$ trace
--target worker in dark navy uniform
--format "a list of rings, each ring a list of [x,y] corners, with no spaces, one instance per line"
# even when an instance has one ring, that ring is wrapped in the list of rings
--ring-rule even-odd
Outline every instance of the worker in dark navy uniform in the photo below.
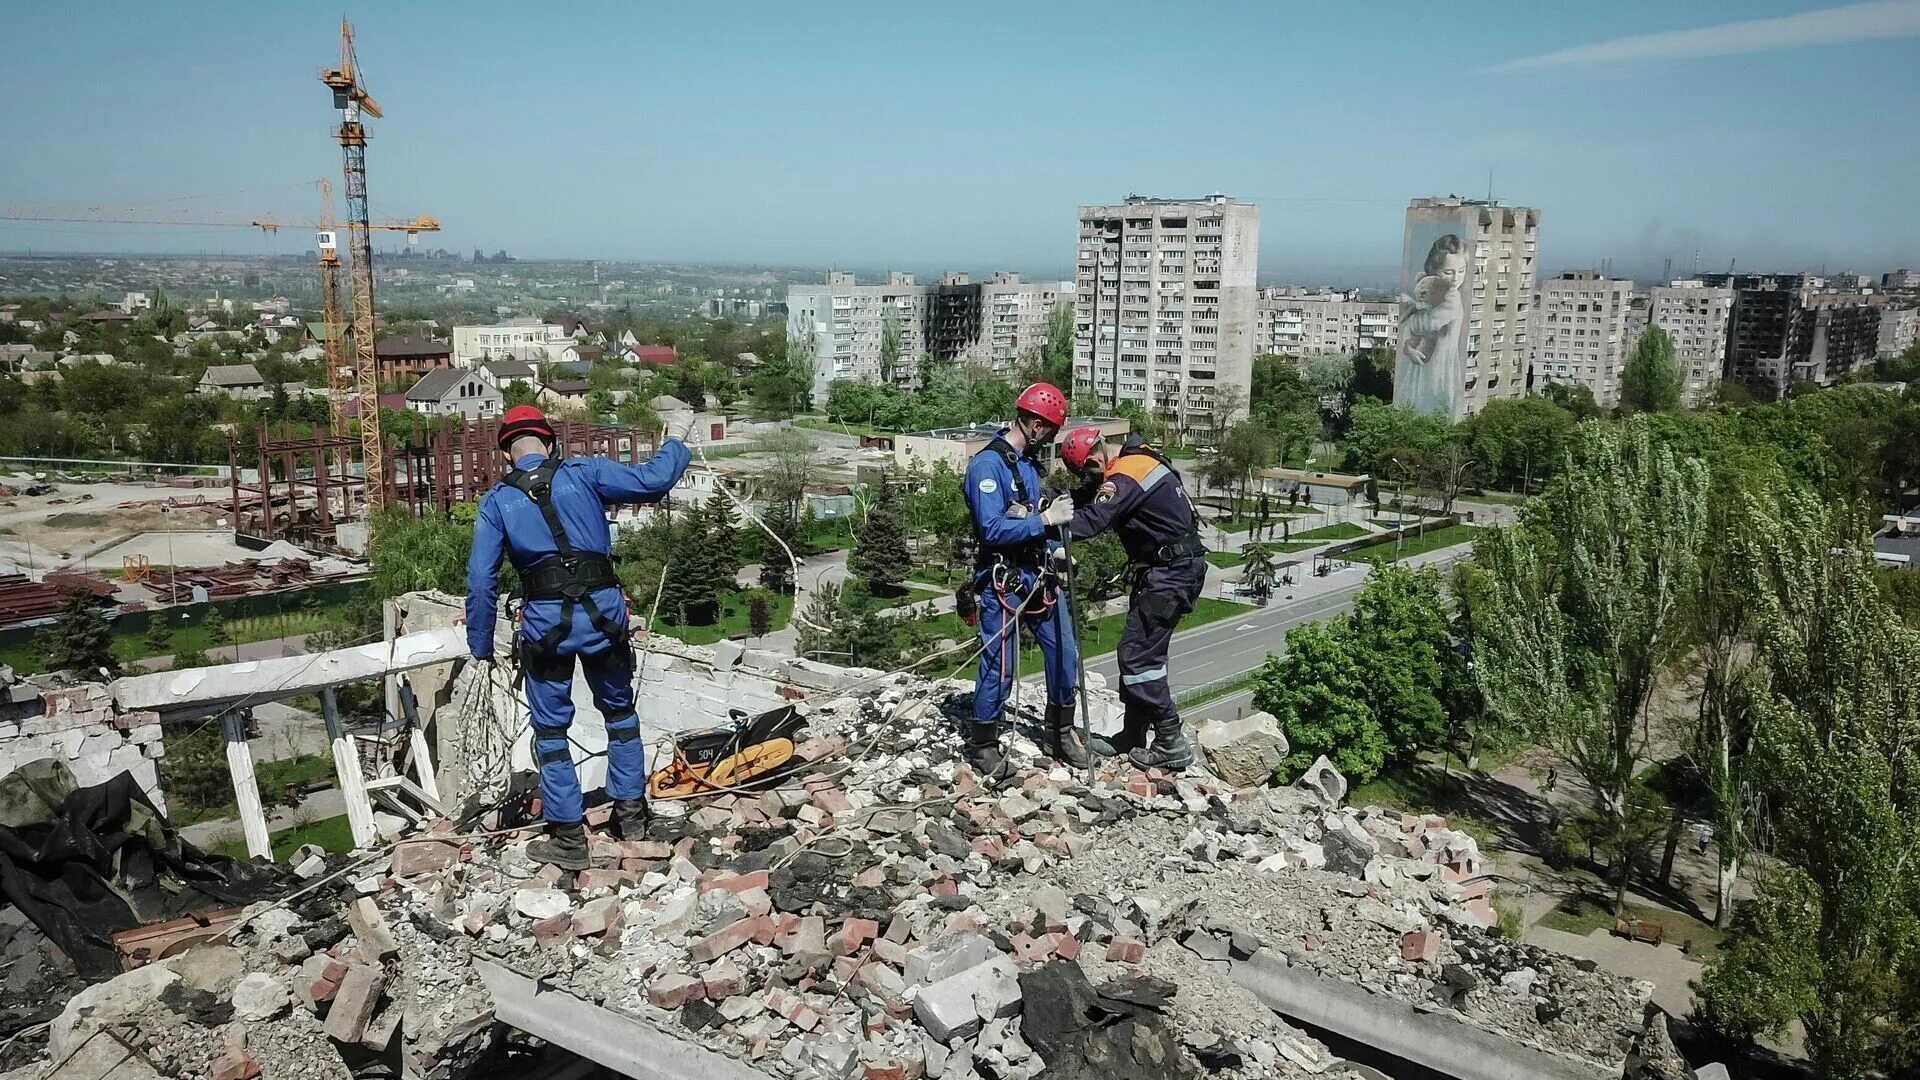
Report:
[[[1193,753],[1177,713],[1168,678],[1168,656],[1172,634],[1179,620],[1193,609],[1204,585],[1207,567],[1191,504],[1172,462],[1133,435],[1116,449],[1096,428],[1082,427],[1070,432],[1060,447],[1063,464],[1088,481],[1076,495],[1077,510],[1069,524],[1072,539],[1080,541],[1114,528],[1127,552],[1134,579],[1129,608],[1117,651],[1124,716],[1123,729],[1114,739],[1094,738],[1090,750],[1102,757],[1126,752],[1137,766],[1179,770],[1193,763]],[[1145,745],[1149,730],[1153,736],[1152,746]]]
[[[1046,504],[1035,454],[1051,443],[1066,420],[1067,398],[1057,387],[1039,382],[1025,389],[1016,402],[1016,420],[970,460],[964,484],[978,545],[971,591],[977,597],[978,631],[983,647],[978,666],[971,721],[965,739],[969,763],[984,777],[998,779],[1008,774],[1007,764],[999,749],[999,725],[1018,670],[1019,624],[1028,626],[1043,654],[1047,704],[1044,726],[1049,753],[1072,764],[1085,765],[1089,759],[1073,722],[1078,660],[1058,542],[1047,533],[1073,516],[1072,498],[1064,494]]]
[[[655,502],[669,493],[690,462],[683,442],[669,438],[647,462],[632,466],[601,457],[562,458],[554,455],[555,434],[547,419],[534,407],[520,405],[506,412],[498,441],[513,469],[481,499],[467,571],[466,619],[470,655],[487,664],[493,660],[497,573],[503,556],[511,559],[524,589],[525,605],[517,643],[532,720],[533,745],[548,836],[529,844],[528,855],[537,861],[579,871],[589,866],[581,791],[567,736],[575,712],[570,692],[577,659],[607,730],[607,792],[614,802],[613,826],[622,839],[640,839],[648,826],[645,758],[635,707],[628,607],[613,566],[606,509],[612,505]]]

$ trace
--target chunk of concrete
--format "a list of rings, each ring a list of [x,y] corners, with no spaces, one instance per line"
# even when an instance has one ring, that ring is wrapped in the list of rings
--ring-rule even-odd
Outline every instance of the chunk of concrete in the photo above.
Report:
[[[986,1020],[1019,1014],[1022,999],[1016,971],[1012,960],[1000,953],[985,962],[921,988],[914,1000],[915,1017],[928,1033],[944,1044],[977,1034]]]
[[[1199,727],[1198,740],[1212,771],[1222,780],[1239,788],[1264,785],[1271,781],[1274,772],[1289,752],[1289,743],[1279,729],[1277,720],[1269,713],[1257,712],[1234,721],[1209,720]]]
[[[287,1009],[291,1003],[291,994],[285,983],[265,973],[253,972],[242,978],[233,990],[231,1001],[236,1018],[253,1022],[263,1022],[271,1019]]]
[[[980,965],[999,954],[990,940],[976,933],[959,933],[936,939],[908,953],[904,975],[909,986],[921,986],[942,981]]]
[[[1295,786],[1312,793],[1327,807],[1337,806],[1346,796],[1348,789],[1348,781],[1323,754],[1295,781]]]
[[[371,897],[360,897],[347,908],[347,920],[362,954],[367,959],[382,963],[398,954],[397,944],[378,906]]]

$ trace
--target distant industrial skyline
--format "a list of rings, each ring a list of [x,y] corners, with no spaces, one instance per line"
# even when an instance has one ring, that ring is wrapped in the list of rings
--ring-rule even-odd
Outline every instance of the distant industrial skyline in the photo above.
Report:
[[[1613,275],[1652,279],[1670,258],[1675,272],[1740,268],[1874,273],[1920,262],[1920,152],[1900,120],[1920,113],[1920,72],[1911,64],[1920,0],[1844,4],[1716,0],[1688,5],[1630,2],[1579,11],[1523,4],[1448,21],[1412,3],[1367,10],[1224,2],[1165,24],[1170,33],[1094,63],[1085,27],[1164,21],[1163,6],[1067,4],[931,9],[854,5],[823,12],[753,2],[727,8],[587,5],[558,18],[435,3],[353,11],[367,82],[389,115],[373,124],[369,184],[375,216],[434,213],[447,229],[424,244],[532,257],[766,265],[1071,276],[1073,207],[1140,194],[1189,197],[1220,191],[1262,206],[1261,281],[1377,285],[1394,281],[1408,199],[1454,193],[1540,208],[1542,269],[1612,266]],[[178,19],[147,4],[28,6],[9,20],[18,49],[5,70],[14,154],[0,203],[152,203],[227,210],[318,211],[310,180],[340,172],[328,100],[314,73],[333,58],[336,24],[325,13],[214,3]],[[289,253],[312,246],[298,229],[267,237],[186,229],[0,222],[0,249]]]

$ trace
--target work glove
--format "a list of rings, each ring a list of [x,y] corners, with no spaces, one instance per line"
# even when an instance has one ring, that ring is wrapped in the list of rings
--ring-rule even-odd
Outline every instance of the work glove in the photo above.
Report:
[[[1048,527],[1066,524],[1072,520],[1075,510],[1071,495],[1061,495],[1054,498],[1042,511],[1042,519]]]

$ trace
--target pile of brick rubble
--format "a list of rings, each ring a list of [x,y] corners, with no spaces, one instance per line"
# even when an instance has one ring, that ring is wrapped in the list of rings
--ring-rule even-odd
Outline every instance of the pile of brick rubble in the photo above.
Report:
[[[6,1075],[39,1078],[67,1054],[113,1052],[158,1075],[349,1077],[400,1064],[414,1076],[474,1076],[499,1065],[491,1001],[474,964],[483,959],[776,1077],[911,1078],[1375,1076],[1286,1023],[1222,970],[1258,954],[1617,1076],[1637,1033],[1651,988],[1497,936],[1477,846],[1442,820],[1339,805],[1346,783],[1324,762],[1293,788],[1234,790],[1198,771],[1179,777],[1110,765],[1092,782],[1041,757],[1022,735],[1006,740],[1021,772],[990,789],[960,764],[948,716],[966,704],[956,685],[898,677],[888,685],[814,707],[805,755],[817,765],[773,790],[666,805],[649,841],[594,840],[595,868],[570,876],[527,860],[522,838],[409,842],[288,904],[255,912],[235,940],[136,970],[75,997],[53,1028],[48,1060]]]

